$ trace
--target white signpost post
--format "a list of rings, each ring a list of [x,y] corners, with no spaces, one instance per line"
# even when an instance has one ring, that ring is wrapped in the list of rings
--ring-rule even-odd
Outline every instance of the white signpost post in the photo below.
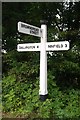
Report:
[[[18,31],[22,33],[27,34],[33,35],[41,38],[41,42],[39,43],[32,43],[18,44],[17,47],[17,51],[21,52],[22,51],[40,51],[40,88],[39,90],[40,100],[44,101],[45,100],[46,100],[48,94],[47,85],[47,52],[45,51],[58,51],[69,50],[69,42],[67,41],[51,42],[47,42],[47,21],[43,20],[41,20],[41,28],[36,27],[22,22],[18,22]]]

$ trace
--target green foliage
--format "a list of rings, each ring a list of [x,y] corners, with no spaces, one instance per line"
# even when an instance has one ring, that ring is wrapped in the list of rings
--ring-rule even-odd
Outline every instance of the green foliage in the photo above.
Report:
[[[16,74],[13,74],[3,78],[3,111],[5,112],[9,112],[15,115],[15,116],[19,116],[30,117],[31,119],[34,118],[62,118],[60,119],[67,118],[75,118],[80,117],[80,113],[79,98],[80,92],[79,90],[71,89],[66,90],[62,91],[59,88],[56,84],[55,79],[54,81],[55,77],[50,73],[52,72],[49,72],[48,77],[48,86],[49,94],[48,99],[45,100],[47,101],[41,102],[39,99],[38,93],[39,91],[39,80],[37,77],[36,80],[31,81],[31,79],[29,82],[29,78],[26,77],[25,81],[20,81],[16,79]],[[34,115],[32,115],[33,114],[31,113],[36,114]],[[31,118],[31,115],[33,116]],[[25,69],[24,70],[25,72]]]
[[[3,82],[2,80],[3,93],[2,97],[3,101],[3,112],[8,113],[13,115],[11,116],[18,117],[16,116],[30,118],[30,120],[34,118],[47,118],[51,119],[52,118],[57,119],[55,118],[66,119],[73,120],[78,118],[79,120],[80,116],[80,102],[79,104],[80,98],[80,33],[79,35],[80,30],[79,26],[80,22],[80,1],[78,4],[77,2],[73,4],[72,2],[66,3],[39,3],[35,2],[37,3],[3,3],[3,38],[3,47],[7,52],[7,54],[3,54]],[[48,89],[49,95],[45,102],[41,102],[38,95],[39,89],[39,61],[39,53],[33,52],[26,52],[20,53],[16,52],[16,47],[18,43],[20,43],[39,42],[39,38],[37,38],[27,35],[23,35],[17,31],[17,22],[20,21],[26,22],[33,25],[38,26],[40,26],[40,19],[44,19],[48,20],[48,41],[62,41],[66,40],[70,42],[70,50],[66,52],[58,51],[60,52],[54,52],[48,53]]]
[[[79,87],[80,85],[79,81],[80,71],[79,73],[80,69],[80,68],[78,63],[75,63],[71,61],[66,61],[66,60],[56,65],[56,77],[58,84],[64,84],[64,86],[73,87],[74,86],[75,87]]]

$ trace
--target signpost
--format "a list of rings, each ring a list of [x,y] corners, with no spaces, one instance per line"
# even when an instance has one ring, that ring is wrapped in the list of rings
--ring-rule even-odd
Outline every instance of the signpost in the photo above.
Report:
[[[44,101],[45,100],[46,100],[48,94],[47,85],[47,52],[45,51],[56,51],[69,50],[69,42],[67,41],[51,42],[47,42],[47,21],[43,20],[41,20],[41,28],[36,27],[22,22],[18,22],[18,31],[22,33],[31,35],[36,36],[41,38],[41,42],[39,43],[32,43],[18,44],[17,47],[17,51],[21,52],[22,50],[22,52],[25,51],[40,51],[40,88],[39,90],[40,100]]]
[[[41,28],[36,27],[32,25],[27,24],[22,22],[18,22],[18,31],[22,33],[31,35],[35,36],[42,37],[42,32]]]
[[[49,51],[58,51],[69,50],[69,42],[67,41],[60,41],[58,42],[47,42],[46,45],[46,50]]]
[[[46,42],[46,51],[59,51],[68,50],[69,48],[69,42],[67,41],[63,41],[59,42]],[[23,44],[18,44],[17,47],[17,51],[21,52],[22,51],[41,51],[41,43],[27,43]]]
[[[27,43],[23,44],[18,44],[17,47],[17,51],[20,51],[18,52],[23,51],[40,51],[40,43],[31,43],[25,44]]]

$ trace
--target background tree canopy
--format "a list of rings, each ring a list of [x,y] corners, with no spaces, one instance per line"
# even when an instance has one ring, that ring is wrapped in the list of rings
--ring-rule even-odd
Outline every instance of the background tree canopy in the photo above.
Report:
[[[78,99],[80,87],[80,2],[73,3],[73,2],[66,3],[62,2],[39,2],[34,3],[32,2],[20,2],[22,3],[14,2],[10,2],[6,3],[4,2],[2,6],[2,34],[3,42],[2,44],[3,48],[8,52],[5,54],[3,54],[3,107],[3,111],[7,112],[12,111],[18,111],[20,114],[20,109],[22,114],[28,113],[31,114],[33,110],[34,112],[39,114],[40,117],[59,117],[65,117],[69,118],[74,117],[80,117],[77,106]],[[38,89],[39,73],[39,52],[24,52],[18,53],[16,48],[18,43],[31,43],[40,42],[40,38],[32,36],[19,33],[17,29],[17,23],[20,21],[36,26],[40,27],[40,20],[44,20],[44,19],[48,21],[48,40],[46,41],[66,41],[66,40],[70,42],[70,49],[69,51],[47,52],[48,68],[48,80],[49,98],[41,107],[41,104],[36,97],[38,93]],[[67,97],[69,97],[73,95],[73,99],[72,98],[68,99]],[[70,107],[70,101],[68,100],[72,100],[72,104]],[[55,99],[56,97],[58,103],[55,103]],[[48,106],[44,107],[47,103],[48,101]],[[32,108],[30,105],[31,101],[32,103]],[[48,107],[49,111],[45,111]],[[76,108],[76,112],[72,110]],[[59,105],[56,108],[55,104]],[[68,103],[66,105],[66,99]],[[27,106],[27,111],[25,107],[25,106]],[[70,109],[72,111],[67,111]],[[75,103],[74,105],[74,101],[76,101]],[[14,105],[16,102],[16,106]],[[33,90],[34,92],[30,91]],[[28,91],[27,93],[25,92]],[[58,93],[58,98],[57,96]],[[33,104],[36,103],[35,105]],[[25,104],[26,101],[26,105]]]

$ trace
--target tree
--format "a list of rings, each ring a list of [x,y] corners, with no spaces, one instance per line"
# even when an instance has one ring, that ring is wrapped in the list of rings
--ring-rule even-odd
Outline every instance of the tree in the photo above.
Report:
[[[33,25],[38,26],[40,26],[40,19],[44,19],[48,20],[48,41],[62,41],[66,40],[70,42],[70,50],[67,52],[53,52],[52,55],[53,56],[49,55],[49,58],[48,58],[50,62],[49,65],[51,66],[53,65],[54,70],[55,68],[56,80],[60,79],[59,80],[59,81],[62,80],[62,76],[61,78],[62,75],[64,80],[65,78],[67,82],[68,80],[68,85],[72,78],[72,82],[75,81],[76,81],[77,85],[79,82],[79,77],[80,63],[79,64],[80,52],[79,48],[80,40],[80,33],[79,35],[80,29],[79,31],[80,23],[80,11],[79,6],[80,8],[80,2],[78,3],[71,3],[73,2],[67,3],[63,3],[63,2],[61,3],[3,3],[3,49],[5,49],[8,51],[16,50],[16,47],[18,43],[31,42],[38,42],[40,41],[39,38],[27,35],[24,35],[20,33],[18,33],[17,28],[17,22],[20,21],[26,22]],[[26,61],[27,58],[27,62],[33,55],[34,57],[36,53],[31,54],[25,53],[24,53],[26,57],[25,58],[21,58],[20,61]],[[65,77],[69,74],[72,74],[70,75],[75,77],[69,77],[67,81],[67,77]],[[67,73],[68,69],[67,70],[67,66],[69,66],[69,73]],[[55,66],[53,64],[52,60],[54,60]],[[56,73],[61,73],[58,78],[58,74]],[[61,69],[57,69],[59,68],[60,65],[61,67]],[[72,65],[73,66],[71,70],[71,66]],[[36,59],[37,61],[37,57],[36,55]],[[58,65],[57,67],[57,63],[59,63]],[[78,67],[75,69],[73,68]],[[73,72],[73,73],[71,72],[72,70]],[[26,56],[31,56],[29,57]],[[61,59],[61,63],[60,61]],[[71,65],[69,64],[71,63]],[[76,72],[77,70],[77,74]],[[74,72],[74,76],[73,74]],[[17,59],[19,60],[18,58]],[[65,65],[66,64],[68,65]],[[74,79],[76,80],[73,80]]]
[[[80,92],[80,39],[80,2],[76,3],[69,2],[63,3],[64,2],[54,3],[55,2],[47,3],[37,3],[39,2],[34,3],[30,2],[31,3],[25,2],[27,3],[3,3],[3,37],[3,47],[7,52],[6,54],[2,54],[3,58],[3,111],[6,112],[18,113],[21,117],[21,114],[26,115],[27,115],[27,117],[33,119],[31,118],[38,116],[40,119],[40,117],[49,118],[56,118],[67,119],[65,118],[72,119],[77,119],[74,117],[80,117],[79,98]],[[70,50],[68,51],[63,51],[47,52],[48,68],[48,81],[49,99],[47,99],[44,103],[40,102],[38,98],[39,84],[39,71],[40,65],[39,56],[40,52],[26,52],[18,53],[16,49],[17,44],[19,43],[40,42],[40,38],[35,37],[19,33],[17,30],[17,22],[20,21],[34,25],[40,27],[40,19],[44,19],[48,20],[48,41],[64,41],[66,40],[70,42]]]

